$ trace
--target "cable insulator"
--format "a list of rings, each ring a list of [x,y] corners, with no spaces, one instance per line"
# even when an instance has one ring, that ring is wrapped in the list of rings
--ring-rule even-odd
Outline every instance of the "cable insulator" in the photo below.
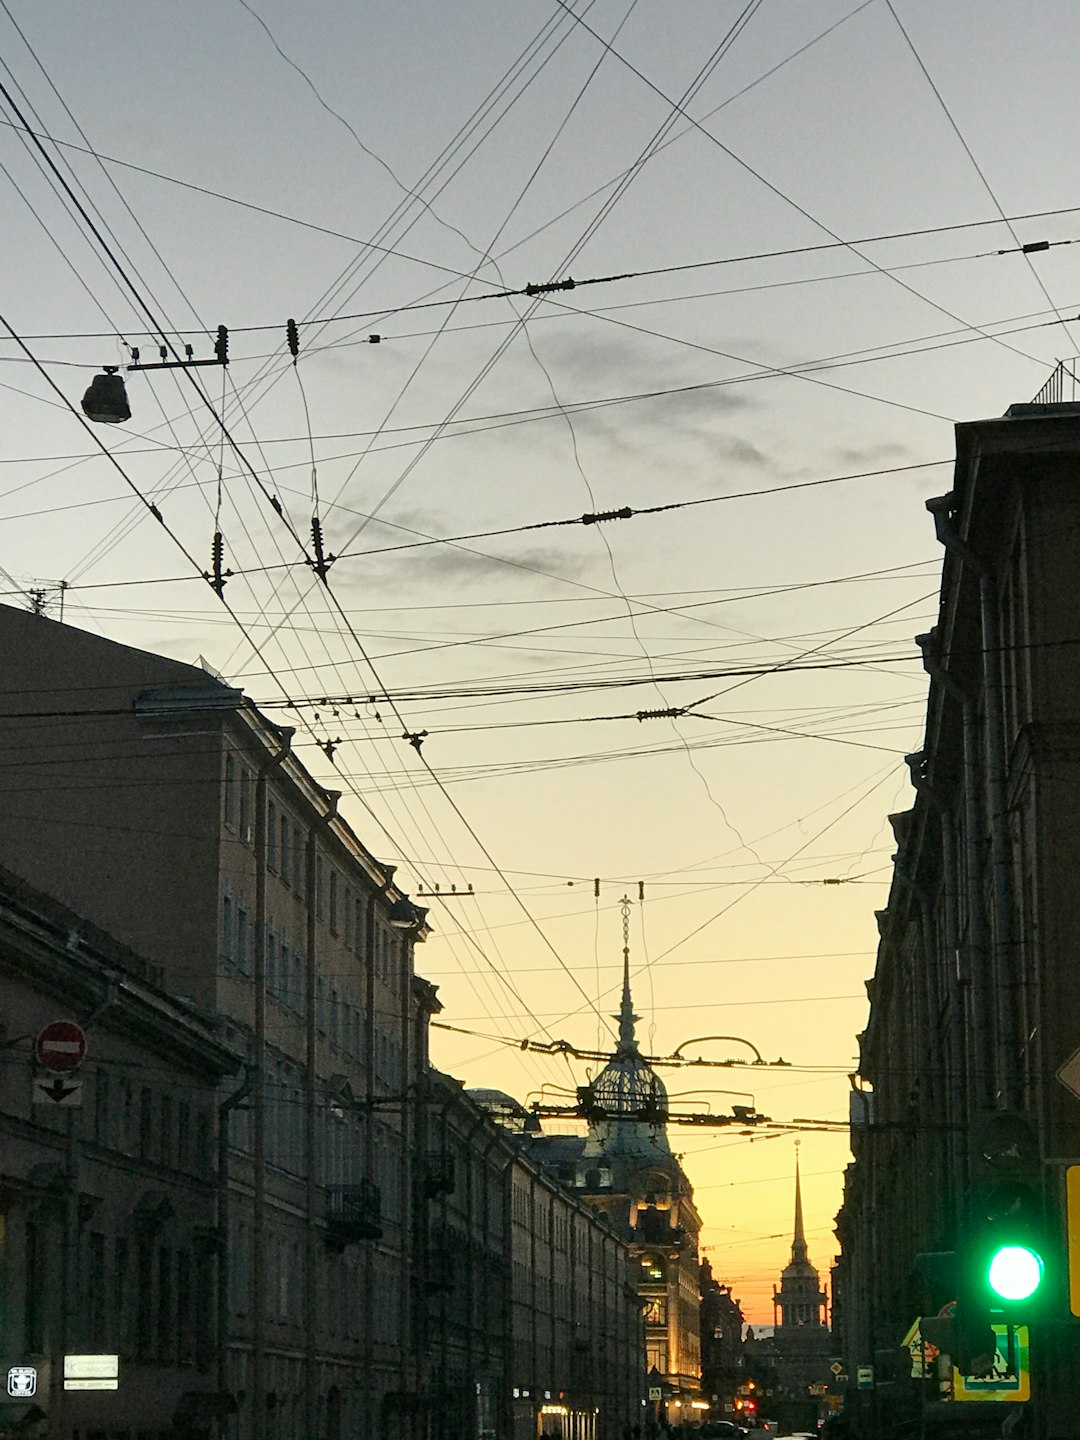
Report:
[[[528,296],[533,296],[560,291],[567,291],[575,289],[575,283],[573,279],[568,277],[567,280],[542,283],[531,282],[526,285],[524,293]]]
[[[290,318],[287,322],[286,328],[288,349],[294,360],[298,357],[299,349],[299,340],[297,324],[294,319]]]
[[[307,562],[325,585],[328,582],[326,578],[330,567],[336,558],[333,554],[328,555],[324,553],[321,522],[318,516],[312,516],[311,531],[313,547],[315,552],[315,559]]]
[[[223,365],[228,365],[228,329],[223,325],[217,326],[217,338],[215,344],[215,355],[219,363]]]
[[[227,578],[232,572],[223,569],[223,537],[221,531],[215,531],[212,544],[211,571],[203,574],[213,590],[222,599]]]
[[[627,505],[619,509],[602,512],[584,514],[581,518],[581,523],[585,525],[597,524],[605,521],[632,518],[635,512]]]

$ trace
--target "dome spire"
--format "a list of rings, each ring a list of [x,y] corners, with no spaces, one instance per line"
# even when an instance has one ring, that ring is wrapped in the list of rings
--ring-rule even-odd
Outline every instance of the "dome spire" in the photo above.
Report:
[[[636,1022],[640,1017],[633,1012],[630,988],[629,957],[629,925],[631,902],[628,896],[624,894],[621,903],[623,927],[623,980],[620,1013],[615,1017],[619,1023],[619,1042],[618,1053],[623,1054],[635,1052],[637,1048],[635,1029]]]

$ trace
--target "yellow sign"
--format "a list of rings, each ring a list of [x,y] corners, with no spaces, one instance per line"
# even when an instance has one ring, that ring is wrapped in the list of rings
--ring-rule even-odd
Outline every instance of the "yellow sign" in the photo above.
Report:
[[[1068,1166],[1066,1170],[1067,1226],[1070,1304],[1071,1313],[1080,1317],[1080,1166]]]
[[[994,1368],[991,1374],[985,1377],[962,1376],[953,1368],[953,1398],[957,1401],[979,1401],[1024,1402],[1030,1399],[1030,1376],[1029,1331],[1027,1326],[1013,1327],[1012,1355],[1010,1357],[1009,1326],[994,1324],[992,1328],[997,1339]]]
[[[920,1326],[921,1316],[914,1321],[901,1343],[903,1347],[908,1349],[911,1355],[912,1365],[911,1373],[913,1378],[924,1378],[933,1374],[932,1363],[939,1353],[936,1347],[922,1338]]]

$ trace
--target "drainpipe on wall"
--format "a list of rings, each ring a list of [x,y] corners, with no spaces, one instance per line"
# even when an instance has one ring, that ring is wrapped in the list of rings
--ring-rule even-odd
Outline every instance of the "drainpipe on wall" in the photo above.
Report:
[[[986,806],[990,831],[992,894],[992,953],[995,994],[996,1042],[994,1052],[997,1092],[994,1098],[998,1108],[1008,1108],[1017,1101],[1018,1059],[1016,1012],[1011,993],[1012,954],[1011,855],[1005,781],[1002,692],[999,663],[1000,643],[999,614],[992,570],[960,536],[952,521],[953,494],[928,500],[925,505],[933,517],[938,541],[972,571],[978,580],[981,632]]]
[[[305,1018],[304,1172],[305,1180],[304,1307],[305,1350],[304,1373],[304,1394],[307,1435],[318,1435],[317,1284],[317,1203],[318,1199],[317,1148],[317,1049],[316,974],[318,955],[317,930],[317,838],[336,817],[341,792],[325,791],[327,811],[308,827],[305,862],[307,905],[306,927]]]
[[[363,1143],[363,1175],[370,1180],[374,1177],[375,1089],[375,1035],[374,1022],[375,1000],[375,953],[377,933],[376,890],[368,893],[364,927],[365,1003],[364,1047],[365,1079],[365,1112]],[[374,1374],[375,1337],[374,1328],[376,1240],[365,1245],[363,1261],[363,1292],[362,1296],[363,1330],[361,1345],[363,1360],[363,1392],[361,1433],[375,1436],[380,1418],[376,1414],[376,1378]],[[388,873],[387,885],[392,867],[383,867]]]
[[[262,1440],[266,1433],[265,1381],[266,1301],[265,1187],[266,1183],[266,1086],[265,1082],[266,1040],[266,919],[267,787],[269,776],[281,767],[290,752],[294,729],[273,727],[279,750],[261,763],[256,775],[254,857],[255,866],[253,1099],[254,1103],[252,1228],[252,1296],[251,1434],[254,1440]]]
[[[229,1340],[228,1230],[229,1220],[228,1187],[229,1169],[228,1165],[230,1120],[232,1112],[251,1094],[253,1082],[251,1068],[245,1065],[241,1086],[219,1104],[217,1172],[218,1186],[216,1214],[217,1244],[217,1318],[216,1331],[217,1369],[217,1387],[219,1396],[224,1396],[229,1388],[227,1349]],[[228,1431],[229,1419],[224,1414],[219,1419],[219,1436],[223,1440]]]

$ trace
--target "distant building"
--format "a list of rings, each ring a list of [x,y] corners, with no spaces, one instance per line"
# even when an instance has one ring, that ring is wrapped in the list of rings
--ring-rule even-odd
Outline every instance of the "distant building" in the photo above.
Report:
[[[433,1440],[447,1435],[469,1440],[534,1440],[540,1433],[563,1440],[621,1440],[626,1425],[640,1419],[644,1380],[641,1316],[628,1246],[607,1221],[542,1166],[523,1140],[524,1109],[507,1095],[493,1090],[463,1091],[460,1082],[432,1070],[424,1104],[423,1233],[415,1294],[422,1313],[421,1381],[413,1405],[421,1408]]]
[[[780,1286],[773,1293],[774,1325],[771,1336],[747,1342],[747,1365],[769,1376],[773,1399],[806,1400],[818,1393],[822,1397],[837,1384],[831,1366],[834,1344],[827,1318],[827,1296],[821,1286],[819,1273],[810,1260],[805,1235],[798,1158],[796,1153],[794,1224],[791,1259],[781,1272]]]
[[[701,1299],[700,1321],[702,1388],[704,1398],[713,1405],[713,1414],[719,1418],[735,1412],[737,1397],[741,1402],[750,1397],[737,1396],[744,1383],[743,1342],[744,1319],[739,1302],[732,1294],[731,1286],[720,1282],[713,1276],[709,1260],[701,1261],[699,1280]]]
[[[537,1158],[609,1218],[617,1233],[627,1238],[637,1271],[637,1287],[645,1317],[646,1367],[663,1398],[655,1407],[673,1423],[692,1418],[694,1402],[701,1402],[700,1305],[698,1246],[700,1223],[689,1181],[669,1146],[663,1117],[668,1109],[667,1089],[638,1048],[630,990],[628,950],[624,949],[624,973],[617,1048],[588,1089],[589,1126],[585,1136],[533,1135],[528,1141]]]

